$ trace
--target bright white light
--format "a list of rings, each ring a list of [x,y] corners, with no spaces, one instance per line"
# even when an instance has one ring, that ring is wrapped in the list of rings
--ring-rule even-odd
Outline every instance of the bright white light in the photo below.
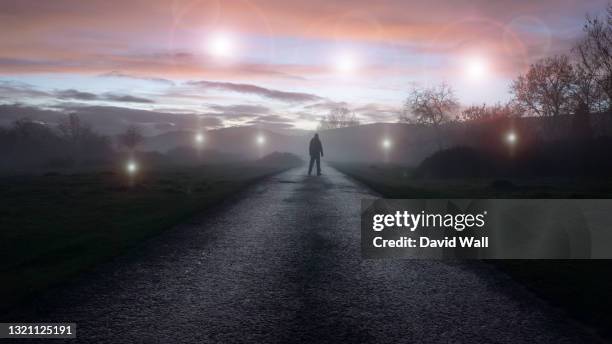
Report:
[[[138,166],[136,162],[132,161],[128,161],[126,165],[126,170],[128,174],[133,174],[137,172],[138,168]]]
[[[392,141],[390,139],[386,138],[384,139],[383,139],[382,143],[382,147],[385,149],[390,149],[392,146]]]
[[[265,136],[261,135],[258,135],[256,138],[256,142],[258,145],[262,145],[265,144],[266,140]]]
[[[235,51],[235,38],[231,35],[227,33],[223,32],[219,32],[210,36],[208,39],[207,49],[209,54],[216,57],[230,57]]]
[[[204,142],[204,135],[200,133],[197,133],[194,138],[195,142],[198,144],[200,144]]]
[[[348,74],[354,72],[358,66],[357,58],[353,54],[346,52],[337,55],[334,62],[336,70],[341,73]]]
[[[517,135],[513,132],[509,132],[506,136],[506,142],[511,145],[515,144],[517,140]]]
[[[487,61],[482,58],[478,57],[472,57],[467,59],[466,58],[465,67],[465,72],[468,78],[472,80],[477,81],[481,80],[487,77],[489,67]]]

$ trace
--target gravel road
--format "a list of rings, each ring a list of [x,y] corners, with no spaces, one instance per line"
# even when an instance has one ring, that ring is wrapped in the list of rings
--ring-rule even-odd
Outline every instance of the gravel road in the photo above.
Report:
[[[79,339],[66,342],[102,343],[375,343],[592,343],[597,341],[558,310],[552,308],[488,265],[476,262],[455,262],[400,260],[362,260],[360,256],[359,203],[362,198],[375,196],[367,189],[331,168],[325,168],[323,177],[308,177],[302,168],[291,170],[261,182],[243,193],[239,199],[166,232],[151,240],[129,254],[102,265],[63,287],[48,292],[15,320],[77,322]]]

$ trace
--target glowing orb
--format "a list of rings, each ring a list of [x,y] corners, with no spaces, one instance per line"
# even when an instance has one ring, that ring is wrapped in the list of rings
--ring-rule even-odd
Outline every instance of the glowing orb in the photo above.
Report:
[[[465,67],[465,72],[467,77],[472,80],[477,81],[486,78],[488,71],[488,65],[487,61],[479,57],[473,57],[466,60]]]
[[[515,132],[509,132],[506,136],[506,142],[511,145],[512,145],[516,143],[518,138]]]
[[[203,143],[204,141],[204,135],[200,133],[197,133],[194,138],[195,142],[199,144]]]
[[[382,141],[382,147],[385,149],[390,149],[392,146],[392,141],[389,139],[387,138]]]
[[[226,33],[219,32],[214,34],[209,38],[207,48],[209,54],[216,57],[228,57],[232,56],[235,50],[235,39],[230,34]]]
[[[256,138],[256,142],[258,145],[262,145],[265,144],[266,140],[265,136],[261,135],[258,135]]]
[[[133,174],[137,172],[138,168],[138,166],[136,162],[132,161],[128,161],[128,162],[126,165],[126,170],[128,174]]]
[[[341,53],[335,57],[335,61],[334,62],[336,70],[341,73],[347,74],[351,73],[355,71],[358,65],[356,58],[353,54],[347,53]]]

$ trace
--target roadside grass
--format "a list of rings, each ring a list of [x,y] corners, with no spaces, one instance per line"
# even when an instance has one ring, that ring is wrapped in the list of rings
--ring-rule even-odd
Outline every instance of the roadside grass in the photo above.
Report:
[[[330,164],[335,168],[368,186],[388,198],[531,198],[610,198],[612,194],[612,179],[558,178],[504,179],[506,178],[440,179],[418,178],[413,177],[414,168],[392,164],[374,164],[342,163],[335,162]]]
[[[0,310],[15,305],[25,298],[79,273],[95,264],[122,253],[146,239],[208,208],[260,179],[295,166],[290,163],[270,164],[251,162],[193,167],[160,168],[153,171],[140,171],[132,187],[122,171],[117,170],[68,174],[50,173],[40,176],[0,177],[0,272],[2,279],[0,286]]]
[[[332,163],[333,167],[370,187],[386,198],[570,198],[609,198],[612,194],[612,179],[599,180],[585,179],[518,179],[499,181],[491,179],[458,179],[434,180],[413,178],[411,168],[397,165],[382,164]],[[574,317],[593,328],[604,337],[612,338],[612,300],[609,296],[612,286],[612,263],[608,260],[488,260],[487,262],[494,265],[550,303],[566,311]]]

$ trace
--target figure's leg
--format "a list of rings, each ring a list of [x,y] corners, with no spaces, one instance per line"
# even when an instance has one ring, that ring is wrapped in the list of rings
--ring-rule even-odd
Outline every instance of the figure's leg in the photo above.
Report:
[[[321,175],[320,161],[320,157],[316,157],[316,163],[317,171],[317,175]]]
[[[308,175],[311,175],[313,167],[315,160],[314,162],[315,158],[313,157],[311,157],[309,164]]]

